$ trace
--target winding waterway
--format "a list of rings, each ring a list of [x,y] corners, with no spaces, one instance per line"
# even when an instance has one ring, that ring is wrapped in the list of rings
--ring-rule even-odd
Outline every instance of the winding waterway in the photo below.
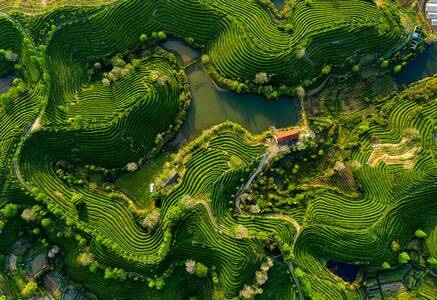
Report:
[[[209,77],[204,68],[200,63],[196,63],[187,69],[188,77],[190,83],[193,99],[182,127],[179,131],[172,145],[179,146],[196,137],[204,130],[212,126],[228,120],[240,124],[252,133],[259,133],[269,129],[272,126],[279,128],[296,124],[298,121],[298,107],[297,100],[287,97],[283,97],[274,101],[269,101],[263,96],[251,94],[245,94],[239,95],[229,91],[218,88]],[[170,50],[178,55],[178,60],[185,66],[199,58],[199,53],[191,48],[176,40],[170,40],[163,44],[164,48]]]
[[[238,123],[253,133],[259,133],[268,129],[272,126],[279,128],[294,125],[298,122],[299,110],[296,99],[284,97],[274,101],[268,101],[262,96],[250,94],[239,95],[229,91],[218,88],[209,77],[203,67],[198,61],[201,53],[178,40],[170,39],[163,44],[164,48],[175,53],[180,64],[184,66],[190,65],[187,69],[193,100],[187,114],[186,119],[176,137],[170,145],[178,147],[197,136],[204,130],[227,120]],[[400,86],[409,84],[437,73],[437,43],[432,43],[403,69],[396,77],[396,81]],[[280,6],[284,4],[283,0],[271,1],[276,5]]]

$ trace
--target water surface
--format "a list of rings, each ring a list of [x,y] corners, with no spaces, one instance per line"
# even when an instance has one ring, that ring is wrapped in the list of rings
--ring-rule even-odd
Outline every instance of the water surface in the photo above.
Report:
[[[10,75],[12,76],[2,77],[0,77],[0,93],[6,92],[12,84],[13,80],[14,80],[14,76]]]
[[[176,54],[178,61],[180,65],[185,66],[190,63],[200,58],[200,52],[175,39],[169,39],[161,45],[163,48],[172,52]]]
[[[283,97],[274,101],[270,101],[261,95],[245,94],[239,95],[230,91],[221,89],[217,87],[207,74],[203,66],[198,62],[187,69],[188,77],[193,98],[185,120],[174,141],[170,143],[172,147],[178,147],[190,140],[201,134],[202,131],[225,121],[230,121],[238,123],[248,130],[253,133],[260,133],[268,129],[272,126],[279,128],[294,125],[298,122],[298,107],[297,100],[289,97]],[[177,54],[181,64],[186,65],[196,61],[200,58],[200,53],[181,42],[177,40],[169,40],[163,44],[164,48]]]
[[[286,0],[271,0],[271,1],[280,11],[285,5]]]
[[[332,272],[340,277],[344,280],[351,283],[355,280],[359,270],[359,266],[357,265],[329,260],[327,263],[327,268],[331,270]]]
[[[407,85],[422,79],[433,75],[437,73],[437,42],[434,42],[426,48],[424,52],[420,54],[415,58],[407,64],[407,65],[396,77],[396,83],[403,85]]]

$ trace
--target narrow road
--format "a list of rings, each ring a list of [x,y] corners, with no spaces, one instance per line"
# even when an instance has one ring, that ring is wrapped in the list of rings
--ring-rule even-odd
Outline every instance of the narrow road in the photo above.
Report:
[[[272,159],[285,150],[286,149],[279,147],[276,143],[271,145],[263,156],[257,168],[251,175],[248,180],[240,189],[236,195],[235,208],[238,213],[242,215],[253,215],[249,213],[242,211],[240,207],[240,198],[243,193],[247,190],[252,183],[255,178],[259,175]],[[296,232],[291,243],[292,253],[294,253],[294,248],[295,242],[301,230],[300,224],[293,218],[289,216],[281,214],[275,213],[269,213],[271,214],[258,215],[258,216],[277,220],[281,220],[290,224],[296,229]],[[288,265],[290,272],[291,279],[295,282],[298,292],[299,300],[304,300],[302,289],[298,278],[294,273],[294,267],[291,261]],[[302,103],[303,105],[303,99],[301,99]]]
[[[7,14],[3,12],[0,12],[0,16],[4,17],[14,24],[18,29],[30,42],[32,48],[37,55],[38,50],[34,43],[32,38],[25,28],[18,22],[16,21]],[[18,148],[12,160],[12,166],[14,173],[16,177],[24,187],[30,191],[31,188],[24,179],[18,167],[18,162],[17,164],[18,157],[17,153],[19,153],[22,148]],[[34,125],[39,123],[39,121],[45,110],[45,106],[43,106],[35,118],[28,127],[23,133],[21,138],[22,140],[28,137],[32,131],[32,128],[34,128]],[[46,66],[41,65],[43,72],[47,72]]]
[[[263,169],[267,161],[271,154],[270,153],[268,149],[267,151],[263,156],[258,167],[257,168],[251,175],[246,183],[241,187],[236,196],[235,207],[237,211],[237,212],[242,213],[242,211],[240,207],[240,197],[249,187],[253,181],[260,173]]]
[[[289,264],[288,262],[288,267],[293,280],[296,284],[296,286],[298,290],[299,300],[304,300],[304,296],[301,288],[300,283],[297,277],[294,272],[294,267],[292,262],[290,262]]]
[[[274,158],[279,154],[285,150],[285,149],[279,146],[275,143],[275,144],[270,145],[264,155],[263,155],[258,167],[255,171],[251,173],[251,175],[246,183],[240,189],[236,195],[235,208],[237,212],[242,213],[242,211],[240,208],[240,197],[249,187],[252,183],[255,178],[262,172],[266,165],[268,165],[272,160]]]

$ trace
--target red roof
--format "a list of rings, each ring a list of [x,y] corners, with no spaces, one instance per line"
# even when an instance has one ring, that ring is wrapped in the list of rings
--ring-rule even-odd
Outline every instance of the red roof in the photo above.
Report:
[[[282,142],[299,139],[299,130],[295,129],[290,130],[277,132],[276,133],[275,135],[278,142]]]

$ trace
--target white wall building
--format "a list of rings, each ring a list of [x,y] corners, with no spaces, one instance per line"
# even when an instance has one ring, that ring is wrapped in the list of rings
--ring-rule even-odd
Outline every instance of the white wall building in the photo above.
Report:
[[[430,23],[433,30],[436,31],[437,31],[437,0],[428,0],[428,1],[425,5],[425,12],[428,19]]]

